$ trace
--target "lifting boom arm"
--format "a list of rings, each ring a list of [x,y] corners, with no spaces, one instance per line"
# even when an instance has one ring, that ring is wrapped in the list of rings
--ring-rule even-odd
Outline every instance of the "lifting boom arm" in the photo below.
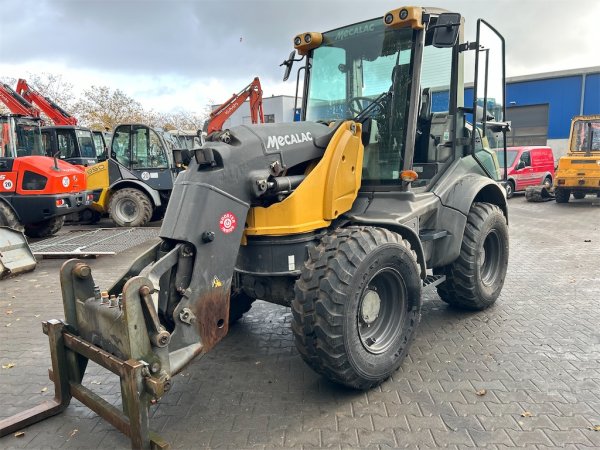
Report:
[[[36,90],[29,86],[25,79],[19,79],[17,85],[16,91],[27,101],[36,105],[50,118],[55,125],[77,125],[78,122],[76,118],[72,116],[50,99],[44,96]]]
[[[12,89],[11,87],[3,83],[0,86],[0,100],[7,106],[11,113],[40,118],[40,111],[28,101]]]
[[[249,98],[251,114],[251,119],[253,124],[264,123],[264,117],[262,105],[262,91],[259,79],[257,76],[253,81],[238,93],[233,96],[213,111],[210,115],[207,131],[208,135],[216,131],[221,131],[224,122]]]

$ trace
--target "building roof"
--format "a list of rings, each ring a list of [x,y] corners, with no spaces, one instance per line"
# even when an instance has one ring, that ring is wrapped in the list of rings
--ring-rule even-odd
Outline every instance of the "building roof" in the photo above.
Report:
[[[506,80],[507,83],[511,83],[544,79],[559,78],[571,76],[577,76],[585,74],[600,73],[600,66],[594,66],[592,67],[573,69],[558,71],[524,75],[511,77],[507,77]]]

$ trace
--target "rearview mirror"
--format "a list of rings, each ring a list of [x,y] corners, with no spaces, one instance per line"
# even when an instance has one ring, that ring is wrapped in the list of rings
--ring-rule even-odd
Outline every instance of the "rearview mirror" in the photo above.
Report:
[[[287,60],[284,60],[280,66],[281,66],[285,65],[286,67],[283,79],[283,81],[287,81],[291,72],[291,71],[293,64],[296,51],[294,49],[290,54]]]
[[[446,48],[453,47],[457,41],[460,25],[461,15],[457,13],[443,13],[439,15],[436,25],[434,25],[433,46],[439,48]]]

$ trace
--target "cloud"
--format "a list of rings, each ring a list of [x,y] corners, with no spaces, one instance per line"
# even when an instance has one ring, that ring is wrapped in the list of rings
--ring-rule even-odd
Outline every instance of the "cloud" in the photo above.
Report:
[[[286,93],[293,94],[295,87],[293,80],[281,85],[282,68],[278,66],[292,48],[292,38],[297,32],[326,30],[382,15],[400,4],[387,0],[369,0],[367,9],[365,1],[309,0],[300,2],[281,0],[158,1],[126,0],[0,0],[0,8],[6,20],[0,30],[0,75],[19,76],[16,70],[51,72],[57,70],[76,85],[105,84],[121,89],[144,103],[163,108],[188,107],[199,111],[209,99],[220,103],[256,76],[260,77],[266,95]],[[600,15],[600,1],[582,0],[575,3],[564,0],[504,0],[494,2],[469,0],[431,0],[427,4],[461,12],[466,18],[466,37],[474,41],[476,17],[481,17],[493,24],[507,39],[507,76],[600,65],[600,54],[597,50],[597,19]]]

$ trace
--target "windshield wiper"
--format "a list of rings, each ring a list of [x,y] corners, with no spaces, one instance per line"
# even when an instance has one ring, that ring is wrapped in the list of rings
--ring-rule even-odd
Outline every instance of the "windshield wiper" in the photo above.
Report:
[[[359,122],[363,120],[369,116],[375,109],[380,107],[384,107],[384,101],[388,99],[392,94],[391,89],[381,94],[362,110],[358,113],[354,119],[354,121]]]

